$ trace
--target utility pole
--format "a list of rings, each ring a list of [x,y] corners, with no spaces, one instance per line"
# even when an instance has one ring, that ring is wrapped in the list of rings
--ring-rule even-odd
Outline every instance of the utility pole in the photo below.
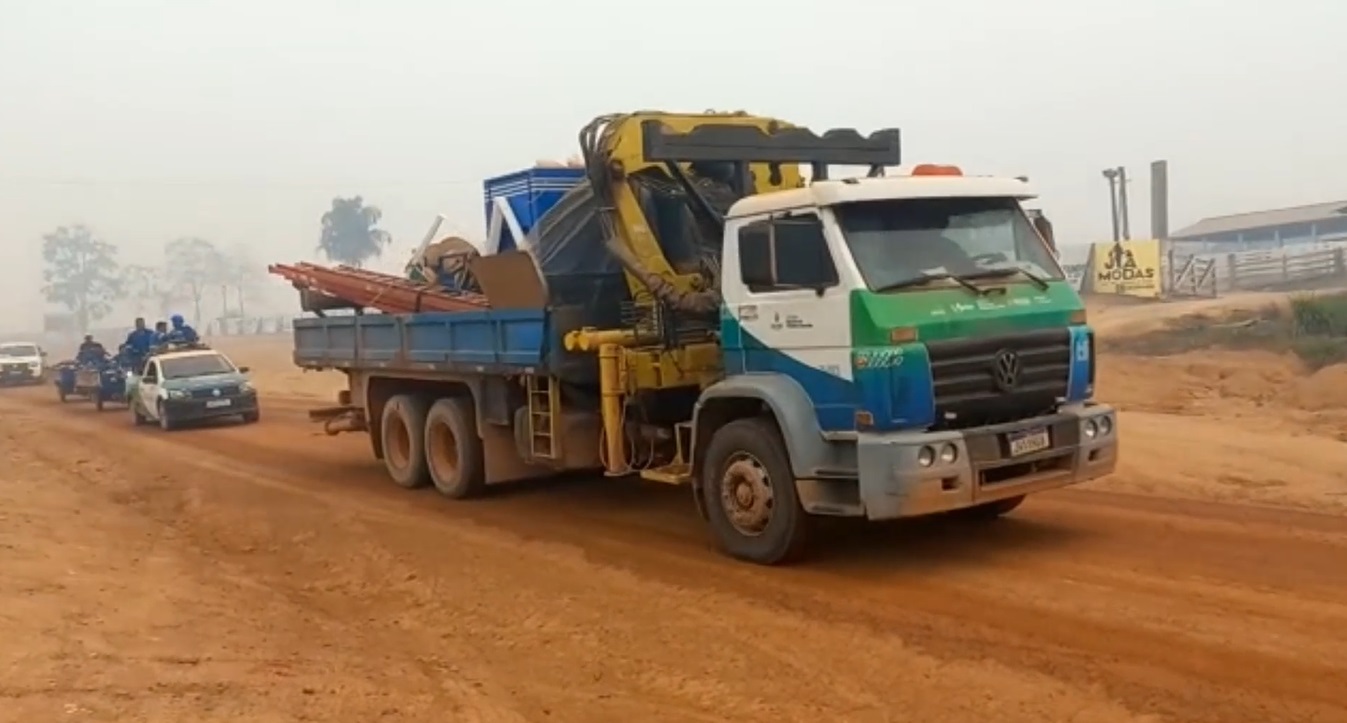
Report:
[[[1118,180],[1118,213],[1120,218],[1121,232],[1123,240],[1130,240],[1130,215],[1128,202],[1127,189],[1128,180],[1125,167],[1120,166],[1116,169]]]
[[[1119,207],[1117,190],[1118,168],[1109,168],[1102,172],[1109,184],[1112,226],[1112,239],[1116,242],[1121,240],[1120,227]]]

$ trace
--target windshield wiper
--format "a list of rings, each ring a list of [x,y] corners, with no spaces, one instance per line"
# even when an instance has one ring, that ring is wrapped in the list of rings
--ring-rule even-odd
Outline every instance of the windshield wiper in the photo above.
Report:
[[[968,279],[991,278],[1021,274],[1032,281],[1040,290],[1045,290],[1049,288],[1049,284],[1048,280],[1021,267],[1017,266],[1009,266],[988,269],[964,276]]]
[[[925,272],[921,275],[878,287],[872,290],[878,293],[899,290],[928,283],[933,281],[950,280],[955,282],[977,296],[982,296],[986,294],[985,290],[967,280],[972,277],[961,276],[947,272]]]

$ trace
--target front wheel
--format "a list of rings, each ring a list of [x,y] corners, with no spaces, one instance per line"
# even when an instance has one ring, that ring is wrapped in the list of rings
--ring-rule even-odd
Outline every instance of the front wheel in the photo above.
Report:
[[[257,423],[260,419],[260,410],[261,409],[243,413],[242,416],[242,422],[245,424],[250,424]]]
[[[160,428],[164,431],[171,431],[177,428],[176,421],[171,418],[160,401],[157,406],[158,421]]]
[[[94,391],[93,398],[96,410],[100,412],[104,411],[105,402],[104,397],[101,391]]]
[[[775,423],[761,418],[734,420],[713,434],[703,463],[701,479],[708,520],[722,548],[731,556],[764,565],[782,564],[798,559],[805,550],[811,519],[800,505],[787,451]]]
[[[959,518],[975,521],[990,521],[1001,517],[1018,508],[1025,501],[1025,496],[1021,495],[976,505],[960,510],[955,513]]]

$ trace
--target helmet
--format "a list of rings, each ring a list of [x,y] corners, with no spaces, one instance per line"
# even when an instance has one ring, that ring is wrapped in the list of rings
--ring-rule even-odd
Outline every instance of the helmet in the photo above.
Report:
[[[178,314],[173,314],[170,318],[171,323],[175,326],[180,326],[184,323],[184,319],[182,315]]]

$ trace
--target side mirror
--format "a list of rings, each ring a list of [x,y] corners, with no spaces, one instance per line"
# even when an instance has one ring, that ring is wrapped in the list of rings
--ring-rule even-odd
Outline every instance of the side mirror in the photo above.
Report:
[[[1037,231],[1047,243],[1051,251],[1055,254],[1057,253],[1052,223],[1044,216],[1038,213],[1033,219],[1034,226]]]
[[[48,352],[45,350],[39,350],[40,357],[44,358],[44,359],[48,357]]]
[[[250,372],[250,367],[248,366],[241,366],[237,368],[240,373],[246,374]]]

